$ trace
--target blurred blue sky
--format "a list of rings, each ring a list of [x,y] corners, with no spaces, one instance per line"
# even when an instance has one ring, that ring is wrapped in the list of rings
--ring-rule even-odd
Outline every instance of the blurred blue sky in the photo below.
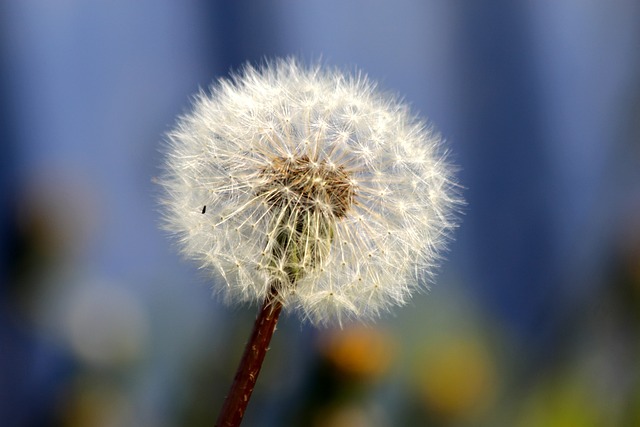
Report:
[[[506,353],[521,355],[511,362],[522,375],[548,363],[559,343],[572,333],[577,314],[597,305],[609,282],[606,278],[617,248],[640,238],[640,3],[632,0],[489,1],[251,1],[157,0],[151,1],[11,0],[0,3],[0,156],[2,283],[0,302],[0,376],[0,425],[49,425],[61,388],[69,395],[71,379],[85,365],[102,372],[135,362],[135,377],[125,388],[143,410],[127,411],[113,425],[179,425],[179,392],[189,389],[190,365],[209,357],[213,365],[235,364],[234,354],[222,354],[245,339],[254,310],[226,308],[210,297],[206,278],[180,259],[159,229],[153,180],[161,161],[160,142],[195,92],[246,63],[287,55],[365,71],[385,89],[399,93],[447,139],[467,201],[456,237],[432,295],[421,296],[380,323],[401,332],[410,324],[434,320],[424,307],[446,311],[467,301],[509,338]],[[315,331],[286,317],[281,325],[287,346],[298,359],[286,384],[268,386],[288,397],[301,384]],[[271,425],[281,408],[265,405],[265,419],[248,418],[248,425]],[[106,328],[105,342],[90,340]],[[210,398],[224,395],[226,382]],[[13,381],[21,383],[20,392],[12,393]],[[445,301],[452,306],[439,306],[432,301]]]

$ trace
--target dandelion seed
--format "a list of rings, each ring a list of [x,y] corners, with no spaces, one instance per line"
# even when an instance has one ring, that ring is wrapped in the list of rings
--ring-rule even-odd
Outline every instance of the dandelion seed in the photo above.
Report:
[[[159,181],[164,189],[164,226],[175,235],[183,255],[196,261],[215,276],[214,288],[228,302],[263,303],[263,312],[276,315],[281,309],[297,312],[312,324],[340,323],[347,318],[369,319],[407,301],[412,293],[426,286],[455,222],[453,214],[460,201],[439,137],[396,98],[377,89],[376,85],[362,74],[350,75],[317,66],[305,67],[291,58],[256,68],[248,66],[231,80],[223,79],[207,93],[199,93],[192,112],[182,117],[168,139],[164,177]],[[210,215],[191,215],[205,202],[202,214],[209,208]]]

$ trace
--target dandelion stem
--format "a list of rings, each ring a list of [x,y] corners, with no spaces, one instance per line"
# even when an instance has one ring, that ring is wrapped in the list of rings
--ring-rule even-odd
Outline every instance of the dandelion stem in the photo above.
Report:
[[[258,376],[282,308],[280,301],[276,297],[276,287],[272,286],[270,291],[265,300],[255,322],[251,337],[247,343],[231,387],[215,425],[217,427],[236,427],[240,425]]]

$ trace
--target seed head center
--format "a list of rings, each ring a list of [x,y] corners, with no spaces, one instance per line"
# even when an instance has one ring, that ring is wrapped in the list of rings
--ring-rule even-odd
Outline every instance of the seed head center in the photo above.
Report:
[[[298,157],[289,158],[279,157],[273,159],[270,165],[264,168],[261,173],[264,183],[258,190],[258,195],[263,195],[269,205],[282,208],[288,207],[311,213],[330,215],[336,218],[342,218],[347,214],[353,203],[355,194],[355,188],[350,175],[343,166],[328,165],[326,161],[313,161],[306,154]]]

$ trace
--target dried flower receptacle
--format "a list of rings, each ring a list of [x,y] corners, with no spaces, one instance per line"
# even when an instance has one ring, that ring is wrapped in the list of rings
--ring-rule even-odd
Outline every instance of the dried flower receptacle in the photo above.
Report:
[[[267,209],[275,213],[267,235],[267,243],[260,266],[277,283],[295,292],[295,284],[304,276],[305,272],[319,268],[328,255],[332,244],[335,222],[343,218],[353,203],[354,187],[349,179],[349,175],[342,166],[327,165],[326,161],[312,160],[305,154],[299,157],[287,158],[276,157],[260,174],[265,184],[258,187],[257,196],[263,199]]]

